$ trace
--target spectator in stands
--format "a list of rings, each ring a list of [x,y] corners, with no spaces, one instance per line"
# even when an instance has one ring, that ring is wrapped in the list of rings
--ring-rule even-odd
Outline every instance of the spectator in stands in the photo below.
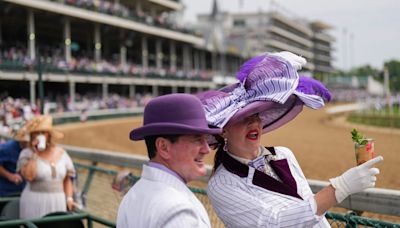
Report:
[[[7,113],[5,112],[1,113],[0,114],[0,134],[4,134],[6,135],[10,133],[10,128],[7,124],[6,117]],[[0,141],[1,142],[2,142],[4,141]],[[3,111],[2,109],[1,111]]]
[[[17,165],[17,169],[28,182],[21,195],[20,202],[20,218],[23,219],[37,218],[53,212],[72,210],[76,205],[73,200],[72,196],[73,192],[73,187],[71,177],[75,176],[75,170],[71,159],[63,149],[55,144],[55,139],[61,138],[63,134],[53,129],[51,116],[43,115],[33,118],[26,127],[30,135],[30,147],[23,150],[20,155]]]
[[[0,197],[11,196],[16,196],[20,194],[25,186],[25,182],[21,176],[16,171],[16,167],[18,158],[22,149],[26,147],[29,140],[29,136],[26,131],[26,127],[23,127],[17,131],[14,136],[14,139],[9,140],[5,143],[0,145]]]
[[[86,109],[82,109],[80,115],[79,119],[80,117],[80,122],[82,122],[82,123],[87,121],[88,115]]]
[[[90,74],[108,74],[110,75],[125,74],[136,76],[143,75],[155,77],[160,77],[196,79],[210,80],[212,75],[207,71],[184,71],[181,69],[173,69],[171,70],[163,68],[159,69],[150,66],[146,67],[136,65],[128,60],[128,61],[125,65],[121,65],[118,61],[107,59],[103,59],[99,61],[92,60],[85,57],[81,57],[75,56],[68,62],[62,57],[61,50],[55,47],[45,46],[47,47],[42,48],[46,50],[46,70],[59,72],[60,70]],[[34,61],[32,61],[26,51],[26,48],[20,49],[11,47],[9,50],[5,50],[3,55],[0,52],[0,66],[3,64],[8,67],[33,69]],[[152,20],[150,16],[150,21]]]
[[[296,71],[306,63],[305,59],[287,52],[271,54],[264,54],[251,59],[243,65],[237,75],[240,83],[229,86],[219,91],[208,91],[198,95],[202,101],[209,124],[223,128],[223,132],[214,143],[220,144],[216,153],[213,174],[208,184],[208,195],[217,214],[227,227],[331,227],[323,215],[330,208],[343,200],[349,195],[374,186],[379,169],[371,167],[384,158],[378,157],[359,166],[348,170],[341,176],[329,180],[331,184],[314,195],[292,151],[285,147],[264,147],[259,143],[262,134],[273,130],[292,120],[302,109],[303,105],[316,109],[324,106],[324,100],[330,100],[329,91],[319,82],[311,78],[299,77]]]
[[[130,132],[131,140],[145,140],[150,160],[148,164],[144,165],[141,179],[131,188],[122,201],[118,211],[117,224],[118,228],[137,227],[211,227],[207,212],[201,203],[191,191],[187,188],[186,183],[205,175],[206,169],[204,162],[204,156],[209,153],[206,137],[210,134],[221,133],[220,129],[210,129],[207,124],[200,101],[194,95],[182,94],[171,94],[155,98],[148,103],[144,111],[144,125]]]

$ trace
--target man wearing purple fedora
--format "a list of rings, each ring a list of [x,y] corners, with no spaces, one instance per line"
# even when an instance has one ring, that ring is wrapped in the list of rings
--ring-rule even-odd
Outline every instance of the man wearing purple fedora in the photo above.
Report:
[[[143,126],[131,131],[130,140],[145,140],[150,161],[144,165],[141,179],[131,188],[122,201],[118,211],[117,228],[133,227],[137,228],[144,227],[148,228],[155,227],[211,227],[207,212],[201,203],[189,189],[186,183],[205,175],[206,171],[204,156],[210,152],[207,142],[207,136],[211,134],[221,134],[221,129],[210,129],[207,124],[204,111],[200,101],[196,96],[185,94],[171,94],[155,98],[148,103],[144,111],[144,121]]]

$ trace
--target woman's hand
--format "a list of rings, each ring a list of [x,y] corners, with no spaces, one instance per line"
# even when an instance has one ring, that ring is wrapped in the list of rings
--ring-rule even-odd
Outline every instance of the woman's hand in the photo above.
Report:
[[[30,182],[34,180],[36,178],[37,170],[37,155],[34,151],[32,155],[32,156],[29,160],[21,169],[21,174],[26,180]]]
[[[39,153],[38,146],[39,142],[37,138],[34,138],[33,140],[32,138],[31,147],[33,154],[37,154],[36,155]]]
[[[74,201],[72,197],[68,197],[67,200],[67,207],[68,211],[72,211],[74,209],[79,207],[79,205],[75,202]]]
[[[23,180],[23,178],[18,174],[11,174],[7,177],[9,181],[17,185],[21,183]]]
[[[356,167],[352,168],[348,170],[340,176],[335,178],[330,179],[331,185],[336,189],[335,194],[338,203],[342,202],[346,197],[350,195],[355,193],[360,192],[368,188],[374,187],[377,179],[376,176],[380,172],[378,168],[373,167],[376,163],[381,162],[383,159],[382,155],[377,157],[366,162]]]

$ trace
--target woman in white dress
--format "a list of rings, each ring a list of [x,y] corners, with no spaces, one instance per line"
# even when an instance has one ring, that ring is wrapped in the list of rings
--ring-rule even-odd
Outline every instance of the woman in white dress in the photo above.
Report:
[[[74,167],[71,159],[68,155],[65,150],[55,144],[54,139],[63,137],[62,133],[55,131],[52,126],[52,117],[44,115],[36,117],[27,123],[27,128],[30,135],[30,146],[22,151],[18,160],[17,169],[28,182],[21,195],[20,202],[20,219],[27,219],[40,217],[53,212],[72,210],[76,205],[73,200],[72,196],[73,192],[73,187],[71,178],[75,175]]]

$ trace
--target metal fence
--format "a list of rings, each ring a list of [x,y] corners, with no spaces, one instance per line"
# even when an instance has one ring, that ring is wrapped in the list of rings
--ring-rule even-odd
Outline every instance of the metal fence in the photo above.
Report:
[[[122,199],[123,193],[118,192],[110,188],[112,181],[118,173],[117,171],[90,165],[80,164],[75,164],[80,173],[84,172],[86,177],[85,184],[82,190],[83,194],[89,193],[88,195],[87,209],[89,213],[94,214],[100,217],[115,221],[116,215],[116,209],[114,213],[106,213],[98,204],[92,205],[95,197],[102,197],[103,204],[106,197],[115,202],[107,202],[105,203],[109,209],[114,205],[119,203]],[[342,213],[327,212],[326,217],[333,228],[334,227],[344,227],[348,228],[357,227],[385,227],[400,228],[400,224],[358,216],[353,212],[344,214]],[[190,187],[191,191],[197,196],[207,210],[212,226],[218,228],[224,226],[220,219],[216,215],[208,198],[206,191],[202,188],[194,187]],[[135,174],[125,176],[129,181],[129,183],[133,185],[140,177]],[[95,183],[102,183],[102,186],[96,186],[96,189],[90,188],[91,184],[89,184],[96,179],[98,179]],[[106,192],[101,192],[106,188]],[[137,173],[138,169],[133,172]]]
[[[140,156],[134,156],[115,152],[111,152],[67,146],[64,146],[75,161],[79,161],[76,165],[78,172],[77,182],[79,191],[86,206],[85,211],[81,211],[77,214],[61,216],[43,220],[51,222],[64,219],[71,220],[75,219],[86,220],[89,227],[100,224],[111,227],[115,225],[117,210],[120,203],[123,197],[123,192],[116,191],[111,187],[116,176],[120,171],[129,168],[130,185],[133,185],[139,178],[142,164],[147,161],[147,158]],[[372,189],[367,191],[353,195],[352,198],[344,201],[342,206],[360,211],[369,211],[398,216],[400,215],[400,191],[383,189]],[[393,223],[359,216],[351,213],[345,214],[329,212],[325,215],[333,227],[355,227],[359,226],[370,227],[400,227],[400,224]],[[191,189],[203,204],[207,210],[213,227],[224,227],[223,224],[216,215],[208,198],[204,187],[191,187]],[[0,227],[20,224],[29,227],[35,227],[32,225],[43,222],[40,220],[22,220],[0,221]],[[320,181],[309,180],[312,190],[315,192],[324,187],[328,183]],[[101,167],[97,166],[98,163],[102,163]]]

